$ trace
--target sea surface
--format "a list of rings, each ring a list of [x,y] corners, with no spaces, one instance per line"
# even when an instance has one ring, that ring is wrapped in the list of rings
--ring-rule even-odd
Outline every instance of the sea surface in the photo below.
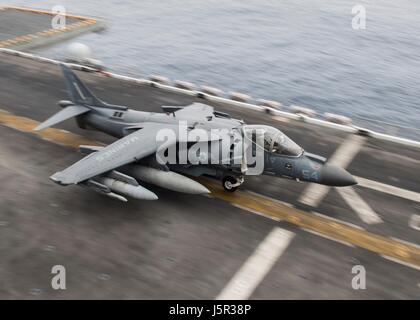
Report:
[[[108,28],[104,32],[87,34],[72,40],[86,44],[92,49],[93,57],[101,60],[110,70],[138,77],[145,77],[150,74],[159,74],[167,77],[216,87],[226,92],[235,91],[246,93],[256,99],[263,98],[281,101],[286,107],[292,104],[305,106],[315,109],[321,116],[325,111],[349,116],[357,123],[397,134],[403,131],[403,126],[420,137],[420,2],[416,0],[371,0],[367,1],[327,0],[279,0],[275,1],[253,0],[240,1],[232,0],[185,0],[147,1],[143,0],[109,1],[27,1],[9,1],[5,3],[41,8],[50,10],[54,5],[63,5],[69,13],[94,16],[105,20]],[[354,30],[352,26],[352,8],[359,4],[366,8],[366,29]],[[62,59],[68,55],[68,42],[37,50],[41,55]]]

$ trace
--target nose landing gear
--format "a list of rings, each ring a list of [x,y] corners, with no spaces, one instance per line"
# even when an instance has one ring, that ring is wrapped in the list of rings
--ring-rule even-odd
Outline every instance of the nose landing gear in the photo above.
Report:
[[[225,190],[229,192],[233,192],[236,191],[239,186],[244,182],[244,178],[243,177],[225,176],[222,180],[222,184]]]

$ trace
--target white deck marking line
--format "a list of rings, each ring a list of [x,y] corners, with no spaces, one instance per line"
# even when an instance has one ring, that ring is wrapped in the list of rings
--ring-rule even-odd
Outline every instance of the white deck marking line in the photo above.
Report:
[[[342,220],[314,211],[309,211],[313,214],[317,216],[322,217],[326,219],[347,225],[356,228],[360,230],[365,230],[365,228],[355,224]],[[268,218],[272,220],[278,221],[282,221],[281,219],[275,218],[271,216],[266,215],[258,211],[250,209],[239,204],[237,204],[233,203],[232,206],[236,207],[243,210]],[[264,198],[270,201],[276,202],[290,207],[294,208],[294,205],[290,204],[290,203],[278,200],[268,196],[257,193],[252,191],[247,190],[244,192],[246,192],[253,195]],[[306,231],[311,232],[309,229],[303,229]],[[349,245],[352,245],[348,243],[342,242],[340,242]],[[205,194],[206,197],[209,194]],[[323,236],[324,235],[318,234],[319,235]],[[334,239],[330,238],[332,239],[330,240],[336,240]]]
[[[281,228],[275,227],[259,245],[251,256],[246,261],[216,298],[218,300],[243,300],[249,298],[257,287],[265,277],[278,259],[284,252],[295,235],[294,233]]]
[[[409,200],[417,202],[420,202],[420,193],[404,189],[390,185],[389,185],[375,181],[360,177],[355,177],[358,182],[359,186],[371,189],[385,193],[403,198]]]
[[[360,230],[365,230],[365,228],[352,223],[335,218],[315,211],[311,211],[311,213],[317,216],[322,217],[326,219],[340,223],[356,228]],[[272,217],[264,214],[256,210],[250,209],[239,204],[232,203],[231,205],[238,208],[264,217],[279,222],[284,220]],[[245,191],[251,194],[268,199],[266,200],[277,202],[290,207],[295,208],[292,204],[275,199],[265,195],[262,195],[252,191]],[[340,241],[321,234],[308,229],[303,228],[303,230],[316,234],[325,238],[339,242],[348,245],[355,247],[353,245],[347,242]],[[205,196],[209,196],[206,193]]]
[[[343,188],[337,188],[338,193],[342,196],[346,203],[358,214],[362,221],[368,224],[377,224],[383,222],[383,221],[375,211],[359,196],[353,188],[349,187],[345,187]]]
[[[349,165],[360,150],[366,140],[367,139],[359,135],[352,135],[344,142],[340,146],[329,159],[328,162],[330,164],[345,168]]]
[[[402,261],[398,259],[384,255],[379,255],[386,259],[405,266],[418,270],[420,270],[420,267],[416,265]]]
[[[330,187],[323,185],[315,184],[311,184],[304,190],[298,201],[302,203],[313,207],[317,207],[330,190]]]
[[[351,135],[348,139],[341,144],[330,158],[328,161],[328,164],[335,165],[344,168],[348,166],[360,150],[366,138],[358,135]],[[327,194],[330,189],[330,187],[324,185],[316,184],[312,184],[307,187],[299,198],[299,202],[300,202],[313,207],[317,207],[319,204]]]
[[[410,218],[409,222],[409,226],[414,229],[418,231],[420,231],[420,215],[413,214]]]

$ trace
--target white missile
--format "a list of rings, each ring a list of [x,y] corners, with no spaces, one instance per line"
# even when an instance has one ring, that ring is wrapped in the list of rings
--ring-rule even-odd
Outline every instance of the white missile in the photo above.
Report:
[[[105,194],[105,195],[114,199],[116,199],[123,202],[127,202],[128,200],[124,197],[115,193],[111,192],[107,193],[103,193],[101,194]]]
[[[108,177],[96,177],[95,180],[100,183],[104,185],[117,194],[120,195],[120,194],[134,198],[144,200],[157,200],[158,198],[156,194],[145,188],[139,185],[134,185],[118,180]]]
[[[128,200],[124,197],[115,193],[111,192],[111,190],[106,186],[98,182],[91,179],[89,179],[86,183],[80,184],[83,186],[91,189],[99,193],[115,199],[119,200],[123,202],[127,202]]]
[[[177,173],[170,171],[165,171],[150,167],[147,167],[139,165],[127,165],[119,169],[130,177],[152,184],[174,191],[191,194],[207,194],[211,192],[203,185],[189,178]],[[103,147],[95,146],[81,145],[79,148],[82,153],[87,154],[99,151]],[[121,180],[122,176],[118,175],[116,180]],[[126,178],[123,181],[130,183]],[[110,176],[112,178],[117,176]]]
[[[135,179],[159,186],[160,187],[179,192],[191,194],[206,194],[210,192],[206,187],[199,183],[191,179],[180,174],[176,173],[172,171],[163,171],[155,168],[138,165],[129,165],[122,169],[123,172],[129,175],[134,177]]]

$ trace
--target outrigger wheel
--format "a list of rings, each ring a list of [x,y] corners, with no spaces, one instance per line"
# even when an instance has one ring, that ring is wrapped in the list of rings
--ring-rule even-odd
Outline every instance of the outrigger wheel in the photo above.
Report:
[[[238,178],[231,176],[225,176],[222,180],[222,184],[225,190],[229,192],[232,192],[236,191],[239,186],[243,183],[243,178]]]

